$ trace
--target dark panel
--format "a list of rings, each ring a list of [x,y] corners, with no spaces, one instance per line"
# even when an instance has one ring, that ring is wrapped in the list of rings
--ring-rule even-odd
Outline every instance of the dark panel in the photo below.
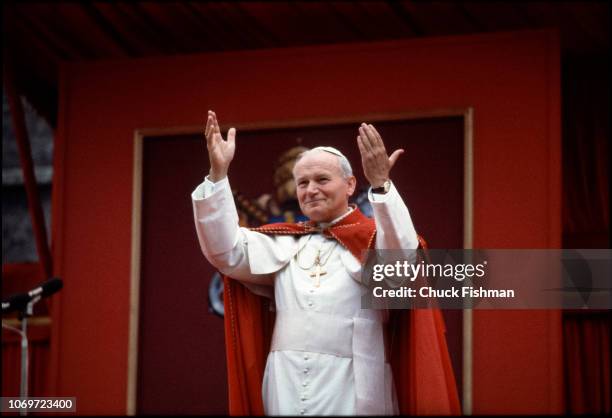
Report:
[[[207,311],[207,289],[214,271],[200,252],[194,228],[190,194],[208,171],[207,155],[200,135],[145,139],[143,186],[143,227],[138,394],[138,413],[143,414],[177,413],[182,414],[226,414],[226,380],[222,320]],[[463,118],[455,117],[374,123],[384,139],[389,152],[401,146],[406,151],[392,172],[392,178],[409,206],[417,231],[426,238],[432,248],[461,248],[463,236]],[[282,152],[298,144],[306,146],[329,145],[339,148],[350,160],[358,180],[358,188],[366,187],[356,141],[358,123],[341,125],[238,132],[236,155],[229,174],[232,187],[251,199],[273,191],[273,163]],[[452,360],[460,385],[461,379],[461,311],[446,311],[445,315]]]
[[[221,318],[208,311],[207,292],[214,271],[201,254],[194,227],[190,195],[193,188],[202,179],[202,146],[197,140],[165,138],[145,140],[143,175],[142,259],[137,410],[139,414],[227,414],[227,400],[223,322]]]

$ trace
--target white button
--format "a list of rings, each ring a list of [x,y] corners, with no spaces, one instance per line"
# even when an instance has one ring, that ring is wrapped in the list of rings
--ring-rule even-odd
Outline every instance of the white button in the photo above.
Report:
[[[308,374],[309,370],[309,368],[307,367],[305,368],[304,368],[303,372],[304,374]]]
[[[303,382],[302,385],[304,387],[305,387],[309,384],[307,382]]]
[[[302,395],[301,398],[302,401],[305,401],[307,399],[305,395]]]
[[[309,358],[309,356],[308,355],[304,355],[304,360],[308,360]]]
[[[300,412],[301,415],[304,415],[306,411],[305,409],[301,409]]]
[[[313,306],[313,302],[311,301],[309,301],[308,304],[309,307]]]

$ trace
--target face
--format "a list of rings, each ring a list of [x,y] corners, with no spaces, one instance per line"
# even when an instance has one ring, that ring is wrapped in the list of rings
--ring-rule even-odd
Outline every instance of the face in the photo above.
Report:
[[[355,190],[356,180],[353,176],[345,179],[337,156],[323,151],[305,156],[296,163],[293,171],[296,184],[296,191],[300,207],[304,215],[316,222],[329,222],[345,213],[348,208],[348,200]]]

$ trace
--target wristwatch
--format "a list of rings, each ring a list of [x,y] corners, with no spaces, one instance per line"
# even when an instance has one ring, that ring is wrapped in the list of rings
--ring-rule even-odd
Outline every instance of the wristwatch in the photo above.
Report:
[[[381,187],[372,188],[372,193],[382,194],[386,194],[390,189],[391,185],[391,181],[390,180],[386,180]]]

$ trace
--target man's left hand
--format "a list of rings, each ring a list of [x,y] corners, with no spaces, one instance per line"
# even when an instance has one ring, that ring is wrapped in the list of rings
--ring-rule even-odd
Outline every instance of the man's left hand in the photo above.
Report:
[[[361,155],[363,168],[365,177],[373,188],[380,187],[389,179],[389,172],[399,157],[404,151],[403,149],[395,150],[389,158],[381,137],[373,125],[362,123],[359,129],[359,133],[357,140]]]

